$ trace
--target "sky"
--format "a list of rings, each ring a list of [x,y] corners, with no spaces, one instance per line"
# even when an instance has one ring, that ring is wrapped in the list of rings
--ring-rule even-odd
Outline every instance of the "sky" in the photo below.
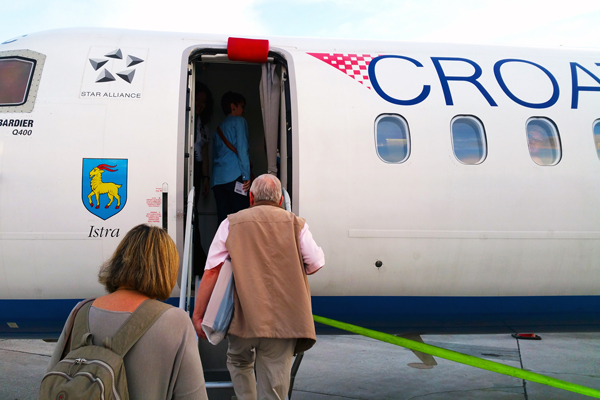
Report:
[[[0,42],[22,35],[50,29],[73,27],[100,27],[182,32],[213,33],[242,36],[283,36],[455,43],[468,43],[537,46],[559,46],[600,48],[600,0],[570,0],[566,1],[530,0],[329,0],[170,0],[158,3],[141,0],[4,0],[0,20]]]

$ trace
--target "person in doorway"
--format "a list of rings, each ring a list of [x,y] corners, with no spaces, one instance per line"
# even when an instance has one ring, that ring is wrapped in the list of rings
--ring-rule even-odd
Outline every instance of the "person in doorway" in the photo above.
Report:
[[[292,358],[294,354],[307,350],[316,342],[315,328],[312,316],[310,293],[307,276],[315,273],[324,266],[324,253],[315,242],[304,220],[281,208],[283,199],[280,181],[273,175],[266,174],[258,177],[253,183],[250,190],[250,208],[228,216],[220,225],[210,248],[203,278],[199,286],[194,313],[192,319],[198,336],[206,338],[201,326],[205,311],[223,263],[230,257],[235,283],[234,313],[228,333],[229,345],[227,355],[227,364],[238,400],[271,399],[285,399],[289,388]],[[256,379],[253,371],[256,363]]]
[[[194,238],[193,242],[194,254],[193,277],[202,275],[202,267],[205,263],[206,259],[206,253],[202,247],[201,240],[199,204],[200,193],[205,196],[208,194],[210,184],[209,163],[208,151],[209,145],[209,137],[207,129],[207,125],[211,120],[213,109],[213,100],[212,95],[207,86],[197,81],[195,92],[195,126],[194,161],[194,186],[196,190],[195,212],[196,211],[194,226]]]
[[[211,120],[213,109],[213,100],[212,95],[208,87],[201,83],[197,83],[195,95],[195,108],[196,122],[194,150],[195,156],[195,187],[202,190],[201,193],[204,195],[208,194],[210,177],[209,172],[209,165],[208,148],[209,136],[206,127]]]
[[[228,215],[249,207],[249,198],[247,193],[250,185],[249,136],[247,121],[242,117],[246,103],[245,98],[240,94],[229,91],[222,96],[221,103],[222,110],[227,117],[222,121],[213,136],[213,155],[212,167],[213,178],[212,187],[216,202],[219,225]]]

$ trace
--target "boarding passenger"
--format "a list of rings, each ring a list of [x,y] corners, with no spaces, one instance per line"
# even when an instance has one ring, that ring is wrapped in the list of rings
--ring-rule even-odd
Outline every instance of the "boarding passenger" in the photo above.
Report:
[[[227,353],[227,364],[238,400],[271,399],[285,399],[289,388],[293,355],[309,349],[316,341],[315,329],[312,317],[310,292],[307,276],[314,273],[324,266],[324,253],[315,242],[304,220],[285,210],[281,206],[283,199],[280,181],[275,176],[266,174],[258,177],[253,183],[250,190],[250,208],[228,216],[220,225],[210,248],[203,278],[199,286],[193,318],[194,325],[199,336],[206,338],[200,325],[223,262],[230,258],[236,287],[233,317],[228,333],[229,345]],[[256,363],[256,379],[254,373]]]
[[[81,312],[89,307],[89,331],[92,335],[93,345],[103,346],[103,341],[114,336],[138,308],[146,310],[152,305],[166,309],[123,357],[128,390],[130,399],[147,400],[186,399],[192,400],[207,399],[202,367],[192,324],[185,311],[170,306],[166,307],[154,299],[167,300],[177,280],[179,260],[175,244],[164,229],[147,225],[138,225],[127,233],[110,259],[103,265],[99,274],[99,280],[109,294],[95,299],[91,306],[81,308]],[[73,324],[76,311],[71,313],[55,349],[48,370],[52,369],[77,343],[83,343],[82,338],[72,337],[70,328]]]
[[[223,112],[227,117],[223,120],[213,135],[212,188],[215,196],[219,224],[230,214],[249,207],[249,198],[247,193],[250,186],[249,133],[247,122],[242,116],[246,103],[245,98],[240,94],[231,91],[224,94],[221,100],[221,105]]]
[[[210,185],[209,162],[208,152],[209,146],[209,138],[207,126],[211,119],[213,110],[213,100],[212,95],[207,86],[197,81],[195,92],[195,115],[196,120],[194,150],[194,182],[196,202],[195,208],[196,212],[196,219],[194,237],[194,257],[193,276],[200,275],[206,260],[206,255],[201,243],[201,233],[199,227],[199,203],[200,193],[204,196],[208,194]]]
[[[209,172],[209,166],[208,147],[209,137],[207,129],[207,125],[211,120],[213,108],[213,100],[212,95],[208,87],[198,81],[196,86],[195,105],[196,124],[194,149],[195,157],[195,187],[204,195],[208,194],[210,177]]]

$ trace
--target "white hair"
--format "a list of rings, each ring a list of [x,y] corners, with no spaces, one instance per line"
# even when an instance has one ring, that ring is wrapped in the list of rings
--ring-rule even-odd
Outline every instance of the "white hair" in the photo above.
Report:
[[[252,184],[250,190],[253,196],[255,201],[269,201],[279,203],[282,195],[281,184],[279,180],[276,176],[269,174],[263,174],[256,178]]]

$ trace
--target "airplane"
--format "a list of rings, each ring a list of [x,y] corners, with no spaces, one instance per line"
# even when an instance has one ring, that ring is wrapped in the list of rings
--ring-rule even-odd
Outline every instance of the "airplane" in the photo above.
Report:
[[[139,223],[163,226],[179,246],[183,267],[196,257],[190,226],[193,217],[206,251],[217,226],[213,195],[193,195],[194,92],[198,82],[208,86],[216,103],[229,89],[244,94],[247,100],[245,116],[250,128],[250,154],[255,174],[275,173],[290,196],[292,211],[305,219],[326,256],[326,267],[310,278],[314,314],[393,334],[490,333],[600,331],[600,57],[597,49],[513,47],[400,42],[244,37],[89,28],[47,31],[7,40],[0,45],[0,338],[57,338],[72,307],[81,299],[104,294],[96,275],[126,232]],[[175,305],[192,290],[184,273],[170,300]],[[213,132],[223,116],[216,106],[208,129]],[[318,325],[318,333],[330,333],[334,330]]]

